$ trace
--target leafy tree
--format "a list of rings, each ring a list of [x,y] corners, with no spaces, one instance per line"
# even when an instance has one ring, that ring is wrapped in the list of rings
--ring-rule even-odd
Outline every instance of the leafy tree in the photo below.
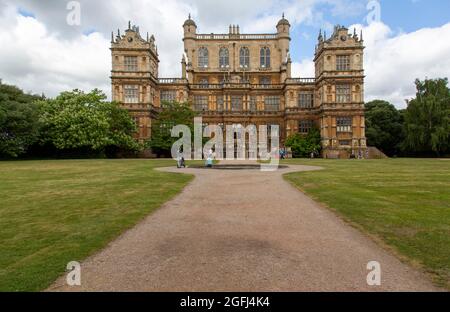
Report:
[[[171,138],[171,128],[177,125],[186,125],[191,129],[191,133],[193,133],[194,125],[194,118],[196,117],[196,113],[191,109],[188,103],[168,102],[164,102],[156,120],[153,121],[152,126],[152,135],[147,145],[153,152],[159,156],[163,156],[167,157],[171,155],[171,150],[172,146],[179,138]]]
[[[368,140],[368,144],[371,146],[375,146],[387,155],[391,156],[398,155],[404,137],[403,132],[403,119],[402,115],[395,107],[395,106],[388,102],[380,100],[376,100],[366,103],[365,107],[366,111],[365,115],[366,119],[366,136]]]
[[[313,127],[306,136],[298,133],[288,137],[285,143],[286,147],[290,147],[292,151],[294,159],[295,158],[310,157],[311,153],[313,153],[316,155],[320,153],[321,149],[321,137],[319,129]]]
[[[21,90],[16,87],[7,85],[0,83],[0,157],[17,157],[27,152],[28,148],[36,141],[39,133],[38,110],[35,102],[43,97],[26,94]]]
[[[405,137],[404,148],[408,151],[412,151],[421,154],[434,154],[439,156],[450,151],[450,92],[447,79],[427,79],[424,81],[416,80],[415,84],[417,89],[416,98],[410,101],[405,112]]]
[[[132,137],[136,130],[136,125],[129,115],[127,111],[119,107],[118,103],[105,101],[107,97],[100,91],[96,89],[88,93],[77,90],[69,92],[64,92],[54,99],[50,99],[39,102],[40,114],[40,120],[43,125],[41,139],[41,144],[53,145],[57,150],[70,150],[91,151],[97,153],[103,153],[108,148],[114,148],[135,151],[139,150],[139,143]]]

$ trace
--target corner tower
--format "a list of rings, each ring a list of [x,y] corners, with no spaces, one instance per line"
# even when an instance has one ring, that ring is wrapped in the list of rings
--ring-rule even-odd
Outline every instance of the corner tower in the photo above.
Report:
[[[364,109],[364,79],[363,56],[364,48],[362,34],[358,36],[355,31],[351,35],[346,27],[338,25],[334,29],[332,36],[328,38],[320,32],[315,53],[316,97],[319,102],[321,114],[320,123],[324,157],[331,158],[365,157],[367,148],[366,143]]]
[[[111,40],[112,66],[111,76],[112,90],[112,100],[119,102],[122,106],[128,110],[138,126],[139,132],[136,136],[142,140],[149,138],[151,134],[151,120],[156,112],[156,108],[159,104],[159,93],[157,89],[158,81],[158,66],[159,62],[157,49],[154,36],[147,35],[146,39],[142,38],[139,31],[139,27],[133,26],[129,23],[128,28],[123,35],[119,29],[116,36],[112,33]]]

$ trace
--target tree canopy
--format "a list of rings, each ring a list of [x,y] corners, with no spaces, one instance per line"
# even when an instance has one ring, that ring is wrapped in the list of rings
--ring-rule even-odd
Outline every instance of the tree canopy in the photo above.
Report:
[[[301,134],[297,133],[288,137],[285,143],[286,147],[291,148],[292,152],[294,158],[310,157],[311,153],[314,153],[317,157],[321,150],[321,137],[319,129],[313,127],[306,136]]]
[[[29,147],[36,142],[39,132],[38,111],[36,101],[43,98],[35,95],[26,94],[21,90],[16,87],[0,83],[0,157],[17,157],[26,153]]]
[[[160,156],[170,157],[172,145],[179,139],[171,137],[171,129],[177,125],[187,125],[191,130],[192,134],[194,131],[194,119],[197,115],[191,108],[188,103],[181,103],[173,101],[175,102],[164,102],[156,120],[153,121],[152,126],[152,133],[151,138],[148,142],[147,146],[151,148],[152,152]]]
[[[444,154],[450,152],[450,91],[447,79],[427,79],[423,81],[417,80],[415,81],[417,91],[416,97],[408,103],[408,107],[405,112],[405,136],[404,147],[406,151],[422,154],[433,154],[439,156]]]
[[[126,110],[120,108],[117,103],[106,101],[106,96],[100,91],[96,89],[89,93],[85,93],[79,90],[62,93],[54,99],[48,99],[39,102],[40,120],[42,125],[41,136],[41,144],[51,144],[59,150],[74,150],[78,149],[87,150],[91,150],[94,152],[103,152],[108,148],[114,147],[127,150],[135,151],[139,150],[139,145],[133,137],[137,130],[135,123],[131,118]]]
[[[403,134],[403,119],[402,115],[395,107],[395,106],[388,102],[380,100],[375,100],[365,104],[366,113],[365,111],[366,123],[366,137],[370,146],[375,146],[388,156],[393,156],[399,154],[404,135]]]

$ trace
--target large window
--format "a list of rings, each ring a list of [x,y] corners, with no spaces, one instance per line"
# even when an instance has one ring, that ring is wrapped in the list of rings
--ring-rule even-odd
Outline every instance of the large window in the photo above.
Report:
[[[313,126],[313,121],[311,120],[300,120],[299,125],[299,132],[302,134],[308,134],[312,128]]]
[[[347,103],[351,102],[351,86],[349,85],[336,85],[336,102],[339,103]]]
[[[202,46],[199,50],[198,55],[198,64],[200,68],[207,68],[209,64],[209,53],[207,48],[203,47]]]
[[[350,56],[348,55],[338,55],[336,58],[336,69],[339,71],[346,71],[350,70]]]
[[[216,101],[217,111],[222,112],[224,109],[224,99],[222,95],[218,95],[217,97],[216,95]]]
[[[124,63],[125,71],[137,71],[138,69],[138,60],[136,56],[125,56],[124,59]]]
[[[170,90],[163,90],[165,91],[161,91],[160,95],[161,101],[162,102],[174,102],[176,99],[176,91]]]
[[[250,99],[250,111],[252,112],[256,112],[257,110],[257,100],[256,96],[251,96]]]
[[[278,96],[266,96],[264,100],[265,107],[265,111],[273,112],[278,111],[279,111],[280,103],[280,97]]]
[[[299,107],[304,109],[313,107],[314,99],[314,95],[313,93],[301,92],[300,94],[299,92],[298,105]]]
[[[337,117],[336,120],[337,128],[337,132],[340,133],[351,133],[352,131],[352,117]]]
[[[194,96],[194,110],[199,111],[207,111],[208,109],[208,96]]]
[[[221,47],[219,53],[219,64],[220,68],[228,68],[229,66],[229,51],[227,48]]]
[[[231,107],[232,111],[242,111],[243,109],[242,100],[242,96],[232,96],[231,99]]]
[[[267,47],[262,47],[260,51],[260,64],[261,68],[270,68],[270,49]]]
[[[242,47],[240,50],[240,67],[245,68],[249,68],[250,66],[250,52],[248,48],[246,47]]]
[[[125,103],[131,104],[140,102],[139,101],[139,96],[138,85],[125,85],[124,88]]]

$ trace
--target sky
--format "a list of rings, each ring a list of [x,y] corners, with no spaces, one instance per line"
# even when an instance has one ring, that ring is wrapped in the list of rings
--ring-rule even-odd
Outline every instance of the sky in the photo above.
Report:
[[[190,12],[197,24],[199,33],[227,33],[229,24],[240,24],[241,33],[276,33],[275,26],[283,12],[291,24],[291,53],[293,61],[293,77],[314,77],[314,50],[320,29],[330,35],[334,25],[339,24],[363,32],[365,43],[365,100],[381,99],[389,101],[399,108],[407,106],[405,100],[414,97],[415,92],[414,83],[415,79],[450,77],[450,1],[446,0],[187,0],[84,0],[75,1],[55,0],[0,0],[0,78],[3,82],[16,85],[28,92],[55,96],[60,92],[77,88],[87,91],[97,87],[110,96],[110,76],[111,64],[110,45],[111,31],[125,30],[129,20],[139,27],[143,38],[147,32],[155,35],[160,57],[160,77],[178,77],[182,74],[180,62],[183,51],[182,25]]]

